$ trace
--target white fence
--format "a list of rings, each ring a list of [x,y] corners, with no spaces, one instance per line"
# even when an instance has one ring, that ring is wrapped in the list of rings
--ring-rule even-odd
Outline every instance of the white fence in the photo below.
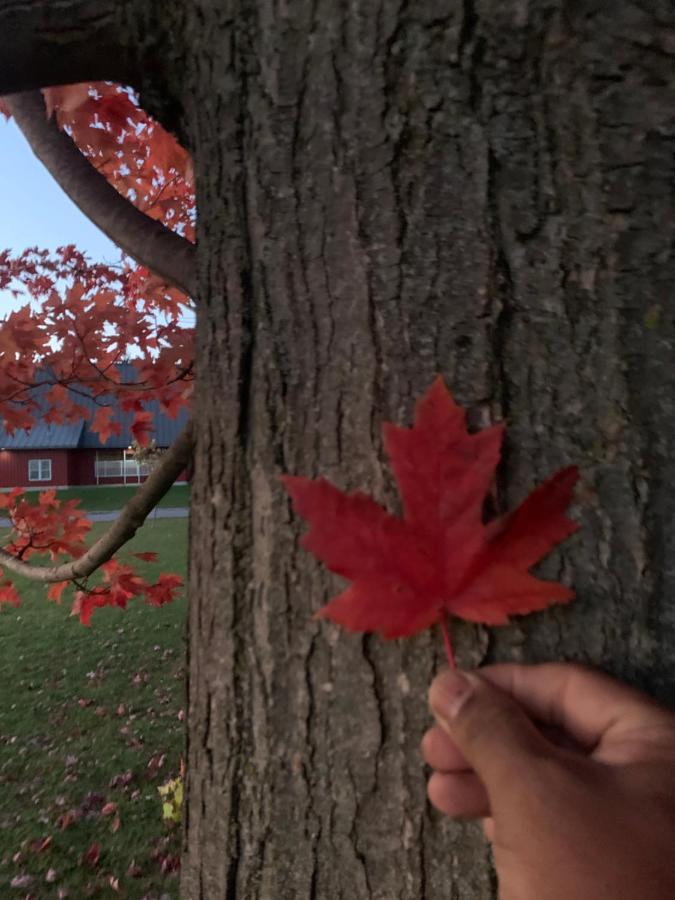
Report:
[[[132,459],[97,459],[95,465],[95,473],[97,482],[104,479],[121,479],[124,481],[138,481],[143,477],[150,473],[150,467],[146,464],[140,464]]]

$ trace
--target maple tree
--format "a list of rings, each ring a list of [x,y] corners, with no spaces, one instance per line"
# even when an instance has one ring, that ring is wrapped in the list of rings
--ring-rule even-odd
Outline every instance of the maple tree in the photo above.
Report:
[[[459,628],[454,638],[463,661],[576,659],[598,665],[667,699],[672,691],[672,529],[675,435],[672,425],[674,323],[667,313],[675,269],[672,247],[672,2],[513,2],[385,4],[194,0],[0,0],[0,92],[9,93],[90,81],[132,84],[144,106],[190,150],[198,188],[197,267],[161,230],[151,233],[113,196],[72,166],[52,168],[108,230],[150,235],[134,244],[151,272],[175,261],[173,288],[198,282],[188,626],[187,758],[181,895],[308,897],[494,897],[494,880],[478,830],[445,828],[423,809],[423,778],[416,744],[427,722],[423,699],[435,662],[425,632],[407,641],[320,639],[326,623],[310,620],[328,586],[327,576],[297,545],[303,527],[279,481],[279,473],[323,474],[385,497],[379,418],[402,423],[416,398],[440,371],[463,404],[472,429],[501,419],[509,425],[493,506],[497,515],[555,466],[576,460],[584,470],[583,541],[560,557],[584,601],[488,632],[481,626]],[[47,161],[67,145],[44,140],[41,152]]]
[[[576,466],[561,470],[540,486],[515,510],[484,522],[484,503],[498,465],[504,428],[500,424],[469,435],[463,414],[439,377],[418,403],[414,427],[407,429],[385,424],[383,441],[402,495],[404,518],[396,518],[364,493],[345,494],[326,481],[287,476],[283,480],[298,513],[311,524],[301,543],[332,571],[354,582],[316,614],[354,631],[380,631],[385,638],[405,637],[438,622],[443,630],[449,663],[455,665],[446,623],[446,614],[483,624],[505,624],[511,615],[521,615],[572,599],[573,591],[561,584],[536,578],[527,571],[556,545],[579,527],[565,515],[578,475]]]
[[[154,426],[145,402],[155,398],[171,418],[190,405],[193,386],[193,328],[183,322],[192,302],[185,292],[193,289],[194,193],[190,158],[174,138],[140,109],[132,92],[120,86],[106,83],[85,83],[17,95],[0,102],[0,112],[14,117],[36,154],[80,208],[126,251],[117,265],[94,263],[72,245],[50,252],[31,247],[21,253],[0,252],[0,287],[26,302],[0,322],[0,418],[8,432],[31,428],[38,413],[47,423],[75,422],[90,415],[82,397],[96,405],[91,427],[103,442],[123,429],[117,410],[127,415],[134,440],[140,448],[150,447]],[[154,606],[173,599],[182,579],[166,573],[151,584],[135,573],[132,562],[113,559],[190,459],[190,426],[160,462],[116,524],[88,550],[86,540],[91,524],[75,501],[59,502],[53,490],[41,493],[37,506],[29,503],[19,488],[0,496],[0,504],[11,521],[10,541],[0,552],[0,562],[4,568],[51,584],[47,597],[59,603],[66,587],[74,585],[73,612],[87,625],[95,608],[107,605],[124,607],[131,598],[140,596]],[[0,601],[17,605],[20,597],[9,577],[0,584]],[[30,558],[48,553],[60,565],[36,565]],[[117,364],[132,356],[134,376],[131,380]],[[104,578],[93,587],[89,578],[100,567]]]

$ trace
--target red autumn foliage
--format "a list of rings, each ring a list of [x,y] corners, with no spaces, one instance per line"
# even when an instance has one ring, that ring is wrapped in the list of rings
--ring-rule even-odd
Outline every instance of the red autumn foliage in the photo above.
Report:
[[[183,584],[182,578],[176,574],[161,573],[156,583],[148,582],[137,574],[130,565],[121,563],[116,560],[111,560],[101,566],[104,576],[103,584],[87,591],[80,590],[76,593],[72,609],[72,615],[78,615],[82,624],[87,626],[91,625],[91,616],[95,609],[107,606],[114,606],[124,609],[132,598],[143,596],[149,605],[159,606],[173,600]]]
[[[132,414],[131,431],[140,447],[151,443],[153,422],[144,404],[155,399],[172,418],[190,404],[193,386],[193,330],[184,320],[192,307],[189,298],[155,274],[122,255],[118,264],[96,263],[70,245],[50,251],[32,247],[21,253],[0,250],[0,287],[26,303],[0,321],[0,420],[8,432],[31,428],[37,415],[54,424],[73,422],[90,415],[82,402],[82,393],[97,407],[91,426],[103,442],[122,431],[113,408]],[[194,241],[195,207],[191,160],[175,139],[141,110],[132,91],[116,85],[99,83],[47,88],[43,91],[48,115],[68,134],[91,164],[131,203],[189,241]],[[11,519],[12,531],[6,551],[26,561],[36,554],[49,554],[52,559],[77,558],[85,552],[90,524],[74,504],[60,504],[51,490],[34,506],[19,493],[0,494],[0,510]],[[72,611],[87,625],[94,608],[106,605],[124,607],[131,597],[142,596],[155,606],[173,599],[181,582],[177,576],[165,574],[152,584],[137,576],[130,565],[114,562],[105,568],[102,586],[79,583]],[[0,603],[19,604],[19,596],[11,581],[0,581]],[[61,582],[49,586],[48,598],[58,603],[69,583]],[[130,359],[136,375],[131,383],[116,363]],[[0,102],[0,114],[10,116],[9,105]]]
[[[0,416],[9,428],[30,427],[35,409],[34,390],[38,376],[55,386],[48,398],[54,421],[67,421],[80,417],[75,389],[84,385],[101,406],[94,424],[101,434],[113,434],[118,426],[110,420],[110,399],[131,392],[140,401],[156,396],[173,413],[190,402],[194,331],[181,325],[180,317],[190,306],[189,299],[144,268],[123,257],[120,265],[95,264],[71,245],[52,251],[30,248],[18,255],[0,251],[0,287],[40,304],[34,308],[27,304],[0,323]],[[194,240],[194,189],[190,158],[171,136],[139,108],[135,98],[125,87],[103,83],[48,88],[43,91],[48,112],[71,137],[88,160],[123,195],[143,211],[189,240]],[[121,384],[114,365],[133,351],[138,378],[134,384]],[[140,402],[136,409],[140,432],[148,431],[146,415]]]
[[[575,466],[561,470],[535,490],[515,511],[484,522],[484,505],[500,456],[503,425],[468,434],[464,411],[456,404],[440,378],[418,402],[414,427],[407,429],[388,424],[384,426],[384,443],[403,500],[403,519],[391,514],[364,493],[345,494],[325,480],[286,476],[283,480],[298,512],[311,526],[301,543],[333,572],[351,581],[349,587],[316,613],[353,631],[378,631],[386,638],[406,637],[441,620],[449,613],[466,620],[488,624],[504,624],[511,615],[524,614],[570,600],[574,592],[559,583],[538,579],[528,570],[579,526],[565,516],[578,476]]]
[[[0,321],[0,416],[7,430],[30,429],[38,411],[49,421],[60,424],[80,420],[90,414],[82,405],[82,392],[98,406],[92,425],[103,441],[122,430],[113,413],[113,402],[134,414],[133,426],[144,440],[152,424],[143,403],[155,397],[170,416],[190,404],[193,384],[193,330],[180,323],[181,307],[173,309],[160,285],[154,293],[144,290],[138,275],[132,291],[130,270],[90,264],[86,257],[68,246],[51,253],[32,249],[18,255],[0,251],[0,290],[18,285],[17,293],[32,301]],[[115,365],[131,355],[136,378],[133,382],[123,379],[123,371]]]

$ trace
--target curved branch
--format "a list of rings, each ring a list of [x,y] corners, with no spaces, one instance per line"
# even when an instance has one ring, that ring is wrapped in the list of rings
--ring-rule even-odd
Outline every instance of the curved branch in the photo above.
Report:
[[[132,22],[138,15],[136,0],[47,0],[0,0],[0,34],[2,38],[2,51],[0,55],[0,93],[16,92],[46,86],[100,80],[107,80],[131,83],[135,80],[136,66],[131,49]]]
[[[180,435],[133,497],[124,506],[119,517],[105,534],[94,543],[84,555],[71,562],[54,566],[36,566],[22,561],[0,548],[0,565],[12,572],[43,583],[51,583],[87,577],[108,560],[133,536],[155,506],[190,462],[193,445],[193,426],[189,421]]]
[[[52,121],[47,119],[44,100],[40,91],[10,95],[7,99],[17,124],[28,141],[33,151],[64,191],[86,216],[117,245],[137,261],[190,296],[195,295],[196,246],[142,212],[119,193],[79,150],[73,140]]]

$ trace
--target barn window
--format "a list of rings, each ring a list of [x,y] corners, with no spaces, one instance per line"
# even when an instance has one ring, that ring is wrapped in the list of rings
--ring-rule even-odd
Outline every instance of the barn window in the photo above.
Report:
[[[29,481],[51,481],[52,477],[52,463],[51,459],[31,459],[28,463],[28,475]]]

